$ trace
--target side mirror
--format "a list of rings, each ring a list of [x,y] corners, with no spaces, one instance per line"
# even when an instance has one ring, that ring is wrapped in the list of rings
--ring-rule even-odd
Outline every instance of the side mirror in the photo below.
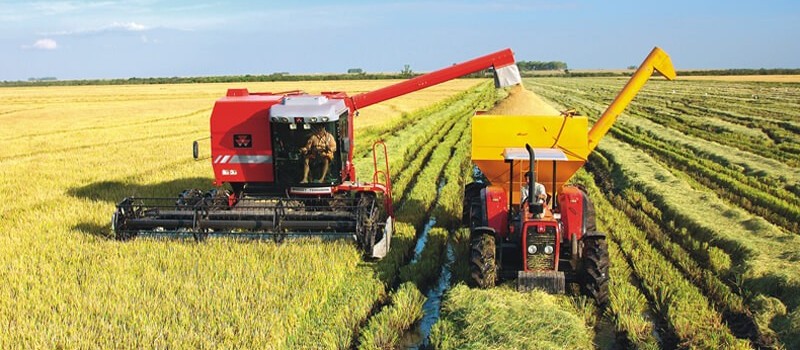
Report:
[[[192,154],[194,159],[197,160],[199,157],[199,146],[198,141],[194,140],[192,146]]]

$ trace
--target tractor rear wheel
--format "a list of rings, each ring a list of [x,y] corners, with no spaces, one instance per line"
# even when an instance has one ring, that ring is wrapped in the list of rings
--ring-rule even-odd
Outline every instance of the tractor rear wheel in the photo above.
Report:
[[[598,237],[586,236],[583,238],[582,259],[581,284],[583,291],[586,295],[594,298],[599,306],[604,306],[608,301],[609,294],[608,290],[609,274],[609,264],[608,247],[604,237]]]
[[[475,286],[482,288],[490,288],[495,286],[497,278],[497,271],[495,255],[496,251],[495,238],[493,232],[475,232],[471,241],[470,262],[470,266],[472,281]]]
[[[483,208],[481,198],[481,190],[486,187],[486,184],[475,182],[465,185],[464,197],[463,201],[462,224],[471,228],[487,225],[483,221]]]

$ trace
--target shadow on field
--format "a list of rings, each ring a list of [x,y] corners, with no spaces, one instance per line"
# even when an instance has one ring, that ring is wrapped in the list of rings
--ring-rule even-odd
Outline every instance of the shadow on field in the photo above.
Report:
[[[105,181],[97,182],[84,186],[70,189],[66,192],[72,196],[78,198],[117,203],[126,197],[134,196],[139,197],[150,197],[177,198],[181,191],[188,189],[198,188],[204,190],[212,189],[211,178],[195,177],[167,181],[155,184],[144,185],[117,181]]]
[[[72,227],[73,230],[81,232],[81,233],[103,239],[112,239],[115,237],[111,231],[110,220],[110,214],[109,216],[109,223],[104,225],[99,225],[93,222],[86,222],[80,223]]]
[[[744,280],[744,288],[750,290],[754,290],[762,294],[775,297],[782,300],[786,307],[791,310],[800,307],[800,287],[790,281],[789,277],[779,272],[774,272],[757,277]]]
[[[213,188],[210,178],[192,177],[190,178],[179,179],[146,185],[116,181],[102,181],[89,184],[85,186],[68,189],[67,193],[73,197],[116,204],[123,199],[130,196],[143,197],[177,198],[181,191],[188,189],[196,188],[207,190]],[[113,214],[113,209],[107,213],[108,223],[101,225],[88,221],[77,224],[71,229],[96,237],[106,239],[113,239],[114,235],[111,231],[110,221]]]

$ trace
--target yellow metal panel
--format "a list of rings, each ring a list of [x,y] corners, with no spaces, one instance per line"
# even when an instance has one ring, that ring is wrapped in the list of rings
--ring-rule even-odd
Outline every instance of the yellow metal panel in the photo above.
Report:
[[[502,154],[504,149],[510,147],[524,147],[528,144],[535,148],[558,148],[564,151],[570,160],[580,159],[585,160],[588,155],[587,138],[588,123],[586,116],[574,116],[570,117],[556,116],[515,116],[493,115],[475,115],[472,120],[472,160],[503,160]]]
[[[528,144],[535,148],[557,148],[563,150],[569,161],[557,161],[555,179],[553,175],[553,161],[536,162],[537,181],[545,185],[549,194],[552,190],[553,180],[558,191],[567,182],[572,175],[580,169],[585,162],[589,153],[587,136],[588,122],[586,116],[515,116],[493,115],[476,115],[472,121],[472,159],[492,184],[508,188],[510,165],[504,161],[503,152],[506,147],[523,147]],[[519,189],[525,180],[524,174],[529,168],[528,161],[515,161],[514,166],[514,177],[513,202],[518,204],[520,199]]]

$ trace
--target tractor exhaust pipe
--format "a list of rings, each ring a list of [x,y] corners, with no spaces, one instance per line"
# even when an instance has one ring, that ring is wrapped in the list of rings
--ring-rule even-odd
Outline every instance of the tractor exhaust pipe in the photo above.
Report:
[[[534,167],[535,161],[535,157],[534,152],[531,146],[527,142],[525,146],[529,156],[529,170],[526,175],[528,178],[528,209],[531,214],[541,214],[543,211],[543,207],[535,201],[534,197],[536,196],[535,189],[535,179],[536,179]]]

